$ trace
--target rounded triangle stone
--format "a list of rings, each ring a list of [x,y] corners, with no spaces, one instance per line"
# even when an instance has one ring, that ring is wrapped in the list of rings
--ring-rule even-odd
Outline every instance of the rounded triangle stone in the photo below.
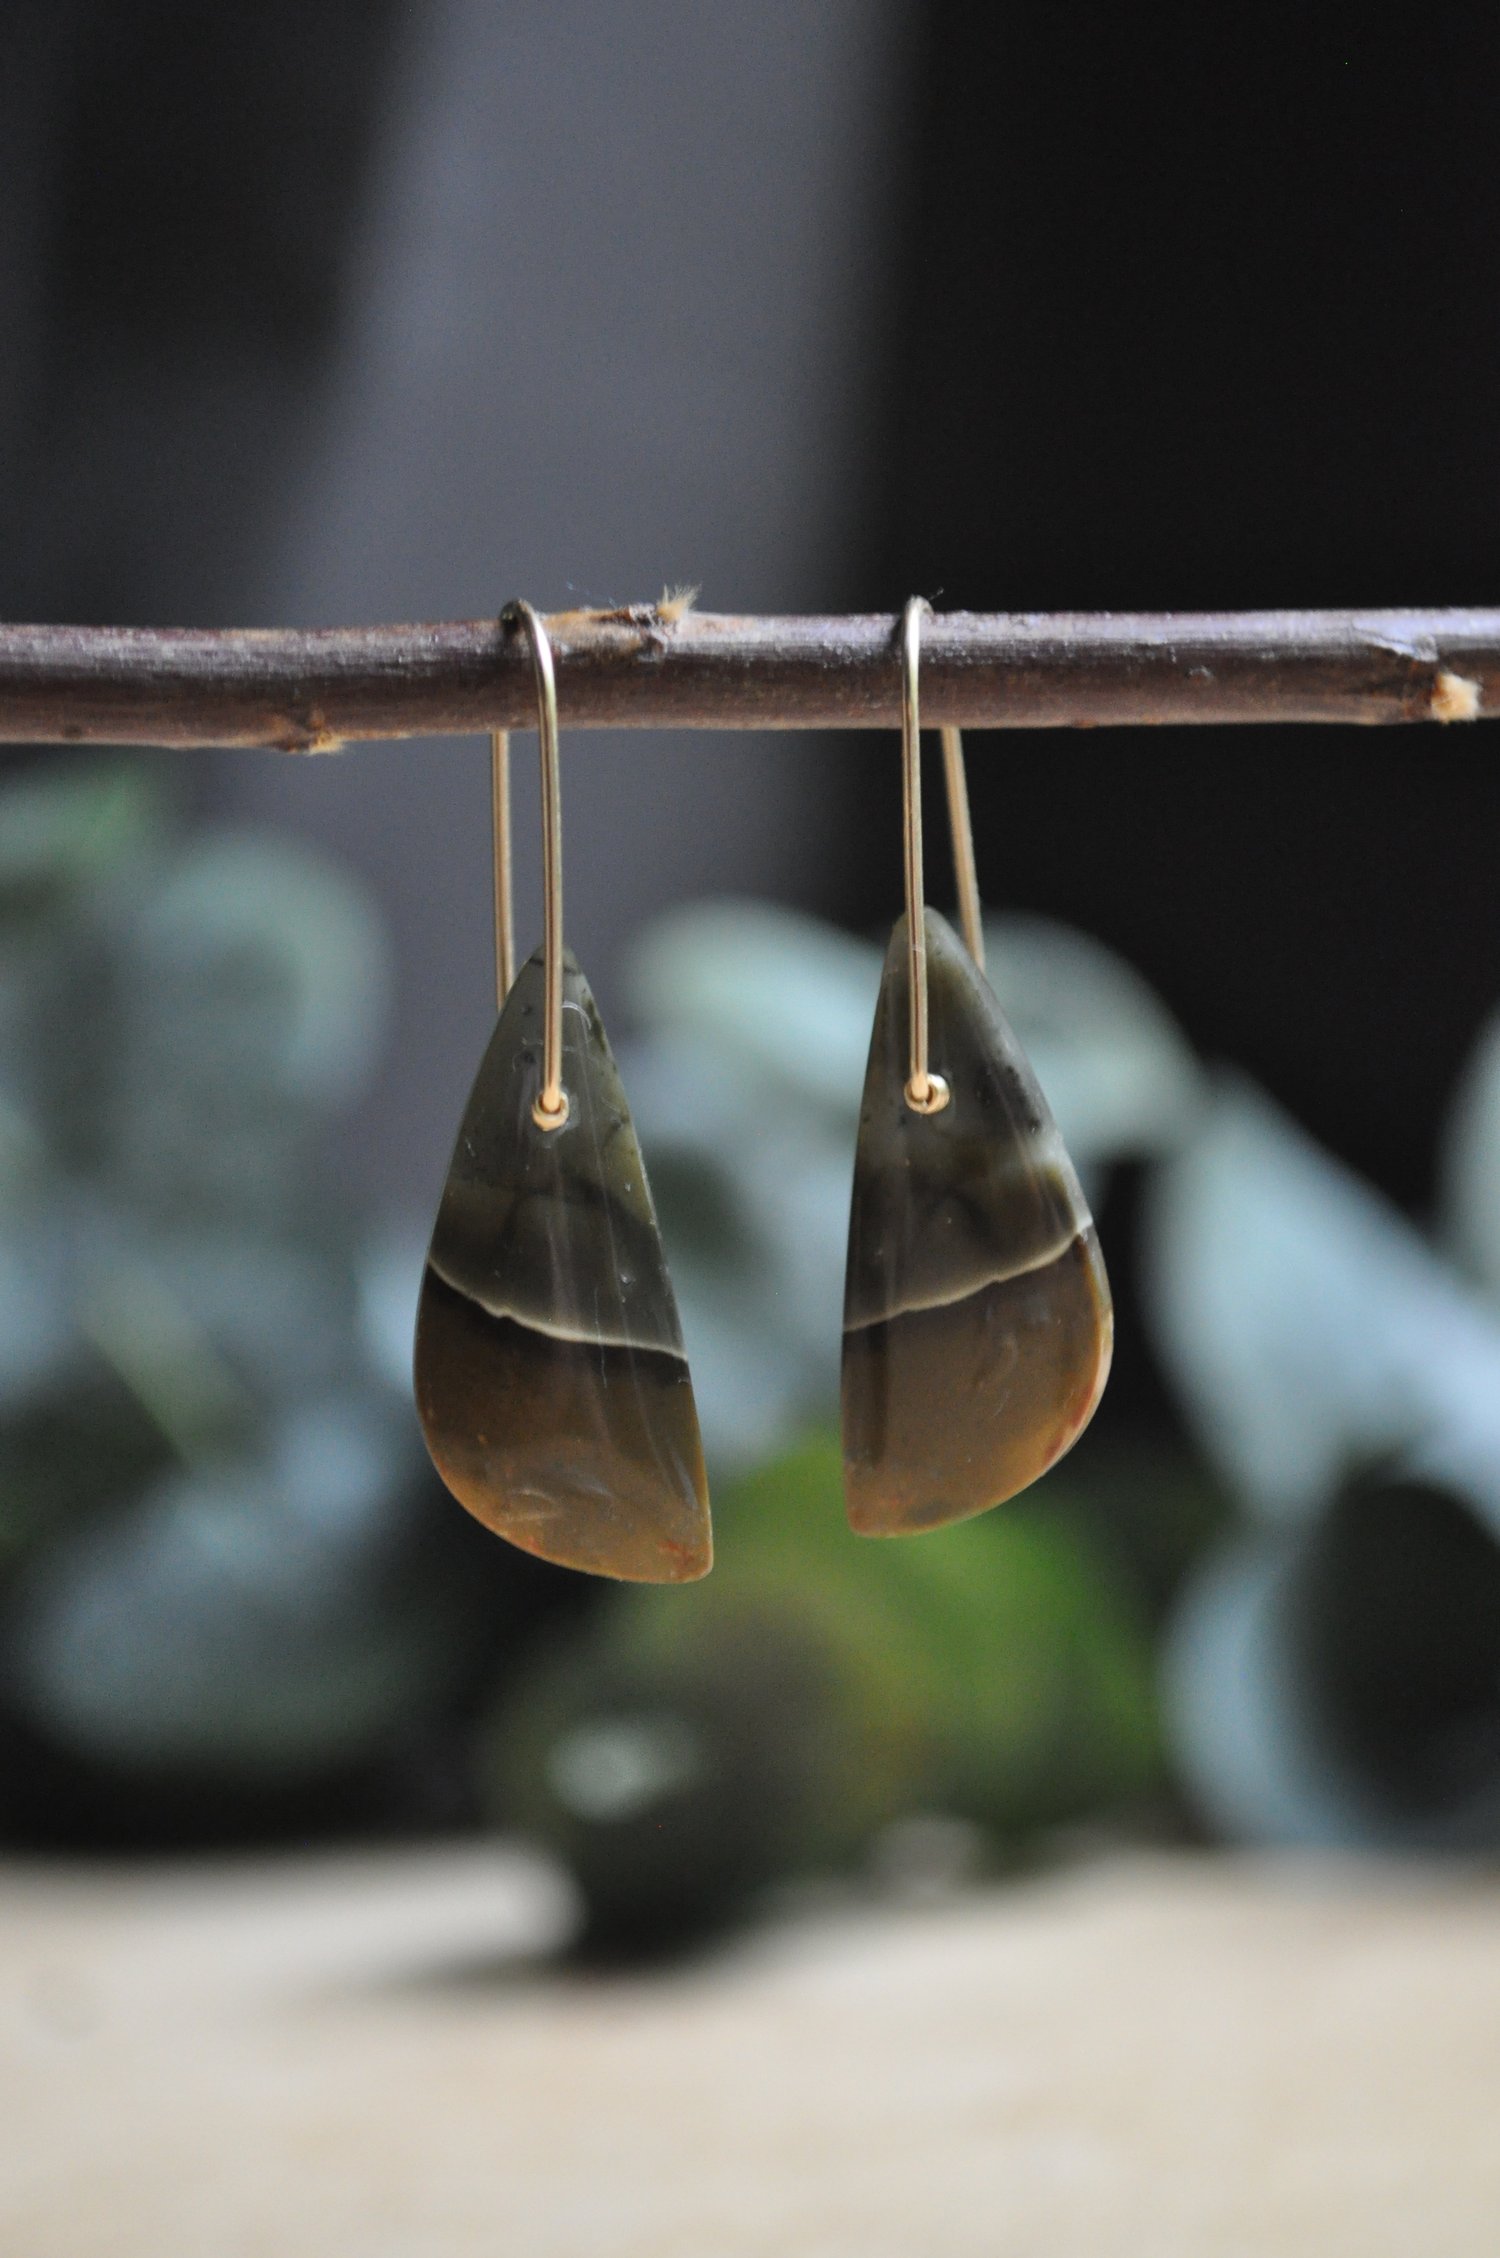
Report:
[[[947,921],[927,910],[929,1064],[948,1081],[951,1102],[937,1114],[917,1114],[904,1101],[909,1067],[907,925],[897,923],[885,964],[870,1049],[856,1154],[845,1298],[842,1399],[846,1499],[852,1527],[870,1536],[915,1532],[972,1516],[1024,1490],[1062,1456],[1088,1424],[1107,1380],[1113,1341],[1112,1304],[1092,1218],[1045,1100],[990,988]]]
[[[707,1489],[698,1423],[674,1299],[634,1127],[592,993],[570,954],[564,959],[562,1079],[570,1111],[561,1129],[542,1130],[530,1112],[540,1086],[544,999],[540,950],[521,969],[510,991],[469,1098],[437,1215],[419,1302],[414,1361],[416,1401],[429,1452],[448,1489],[481,1521],[514,1544],[563,1565],[621,1579],[674,1583],[703,1576],[713,1562]]]

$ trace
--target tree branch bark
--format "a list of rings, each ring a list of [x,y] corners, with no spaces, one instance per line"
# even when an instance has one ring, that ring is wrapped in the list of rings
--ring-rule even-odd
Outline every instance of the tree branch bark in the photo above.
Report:
[[[921,694],[924,723],[989,728],[1274,722],[1377,723],[1474,719],[1500,714],[1500,609],[1196,614],[938,614],[923,630]],[[494,620],[436,625],[274,632],[0,625],[0,741],[260,746],[294,753],[330,750],[342,742],[534,725],[533,687],[524,639]],[[898,727],[897,616],[754,618],[640,607],[550,616],[565,725],[714,729]]]

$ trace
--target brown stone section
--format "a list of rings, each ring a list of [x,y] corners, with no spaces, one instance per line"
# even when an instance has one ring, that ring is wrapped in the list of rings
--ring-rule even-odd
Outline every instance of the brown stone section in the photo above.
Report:
[[[844,1335],[843,1418],[846,1499],[851,1526],[860,1534],[878,1536],[912,1533],[965,1519],[1007,1500],[1039,1478],[1068,1449],[1088,1422],[1107,1378],[1112,1347],[1111,1304],[1092,1228],[1052,1263],[985,1288],[956,1302],[853,1329]]]
[[[436,1222],[419,1304],[414,1363],[417,1404],[429,1451],[448,1488],[479,1520],[515,1544],[563,1565],[622,1579],[677,1582],[706,1574],[713,1555],[701,1444],[678,1318],[634,1127],[594,1000],[572,957],[564,959],[562,1076],[570,1110],[560,1129],[540,1129],[531,1114],[541,1077],[543,974],[539,951],[516,978],[470,1095]]]
[[[951,1102],[933,1114],[918,1114],[903,1099],[908,1068],[906,925],[903,918],[893,935],[878,1000],[862,1107],[851,1208],[843,1348],[843,1432],[848,1510],[854,1529],[874,1536],[933,1528],[1000,1504],[1043,1474],[1082,1432],[1103,1390],[1112,1351],[1112,1306],[1088,1205],[1036,1080],[984,977],[945,920],[926,912],[931,1069],[947,1079]]]
[[[512,1319],[495,1319],[428,1269],[421,1300],[417,1362],[418,1407],[434,1461],[452,1494],[476,1517],[508,1541],[559,1564],[624,1580],[675,1582],[701,1578],[713,1564],[707,1495],[698,1428],[686,1363],[667,1352],[556,1339]]]

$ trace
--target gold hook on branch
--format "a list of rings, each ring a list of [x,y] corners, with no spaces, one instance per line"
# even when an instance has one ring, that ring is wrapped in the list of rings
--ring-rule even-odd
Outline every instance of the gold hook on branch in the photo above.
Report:
[[[563,946],[560,772],[556,683],[552,647],[542,619],[529,603],[516,601],[503,616],[524,626],[530,646],[537,698],[542,801],[544,1013],[542,1084],[532,1110],[537,1125],[546,1130],[559,1129],[568,1119],[568,1099],[561,1082],[562,1034]]]

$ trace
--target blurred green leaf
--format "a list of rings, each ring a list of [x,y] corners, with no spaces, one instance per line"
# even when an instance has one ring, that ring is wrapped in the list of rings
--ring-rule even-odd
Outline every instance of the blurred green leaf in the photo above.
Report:
[[[57,1374],[49,1388],[32,1392],[24,1403],[9,1405],[0,1424],[0,1575],[8,1575],[29,1555],[53,1543],[69,1529],[125,1506],[172,1466],[172,1451],[157,1422],[112,1373],[82,1369],[76,1364]]]
[[[1139,1610],[1076,1520],[1049,1508],[1050,1483],[1032,1506],[904,1543],[860,1543],[844,1525],[840,1455],[833,1438],[821,1438],[737,1484],[716,1500],[717,1568],[707,1581],[686,1589],[621,1588],[565,1653],[544,1659],[508,1695],[486,1739],[482,1767],[489,1810],[545,1839],[574,1869],[596,1941],[635,1946],[716,1925],[773,1878],[851,1862],[893,1818],[933,1809],[973,1819],[1007,1845],[1062,1820],[1116,1808],[1153,1784],[1159,1761],[1150,1642]]]
[[[764,1109],[784,1103],[789,1095],[822,1108],[854,1130],[880,970],[880,952],[820,922],[764,903],[719,900],[680,908],[657,920],[635,944],[627,964],[627,993],[639,1023],[658,1033],[710,1047],[742,1063],[760,1087]]]
[[[160,1774],[174,1770],[257,1780],[288,1780],[364,1757],[434,1703],[458,1667],[466,1609],[462,1591],[422,1575],[420,1533],[412,1515],[421,1487],[410,1424],[392,1405],[366,1394],[312,1404],[280,1424],[261,1460],[169,1475],[135,1505],[74,1529],[24,1571],[11,1602],[12,1697],[54,1736],[89,1757]]]
[[[211,836],[190,843],[123,931],[116,983],[119,1028],[108,1100],[107,1149],[123,1195],[168,1215],[196,1209],[250,1217],[275,1213],[307,1176],[313,1141],[328,1110],[355,1095],[368,1071],[385,1023],[389,968],[384,934],[361,896],[328,866],[296,849],[248,836]]]
[[[134,940],[132,972],[142,1037],[149,1042],[171,1037],[168,1024],[184,1011],[189,1017],[170,1047],[175,1056],[190,1034],[196,1054],[216,1079],[269,1084],[281,1100],[326,1107],[348,1101],[363,1084],[385,1029],[390,977],[389,950],[383,928],[364,895],[333,866],[289,841],[248,833],[213,833],[185,842],[164,885],[144,904]],[[234,1041],[222,1040],[226,1011],[234,1015]]]
[[[1350,1466],[1393,1455],[1476,1483],[1500,1527],[1500,1321],[1453,1277],[1394,1208],[1318,1148],[1248,1081],[1222,1077],[1194,1141],[1154,1176],[1146,1218],[1145,1303],[1160,1353],[1206,1449],[1248,1502],[1273,1515],[1302,1515],[1321,1504]]]
[[[1005,916],[985,921],[987,974],[1048,1098],[1076,1164],[1086,1169],[1175,1150],[1189,1134],[1205,1091],[1204,1076],[1181,1030],[1147,982],[1118,955],[1077,929],[1040,918]]]
[[[56,915],[66,892],[95,887],[107,871],[145,856],[161,842],[166,830],[166,801],[157,779],[142,765],[122,765],[100,769],[52,767],[36,774],[10,778],[0,799],[0,919],[8,923],[42,914]]]
[[[1483,1289],[1491,1302],[1500,1302],[1500,1013],[1488,1020],[1466,1065],[1449,1113],[1440,1162],[1443,1239],[1457,1265]]]
[[[1219,1551],[1190,1587],[1167,1646],[1163,1677],[1176,1754],[1203,1812],[1231,1839],[1394,1851],[1492,1851],[1500,1840],[1500,1545],[1472,1498],[1447,1486],[1378,1473],[1352,1481],[1304,1528],[1257,1533]]]

